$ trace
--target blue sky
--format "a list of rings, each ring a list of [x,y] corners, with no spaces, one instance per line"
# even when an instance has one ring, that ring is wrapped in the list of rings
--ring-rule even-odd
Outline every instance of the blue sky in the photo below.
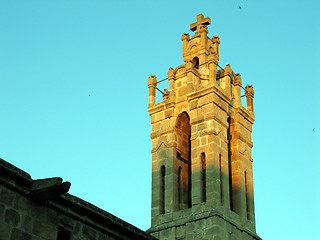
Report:
[[[151,142],[149,137],[151,129],[147,108],[147,79],[149,74],[156,74],[159,80],[165,78],[169,67],[176,67],[182,64],[181,33],[190,32],[189,24],[194,22],[197,14],[201,13],[211,18],[212,23],[209,27],[209,36],[220,36],[220,66],[230,63],[235,72],[241,73],[244,85],[253,84],[255,89],[254,99],[256,119],[253,132],[254,150],[253,148],[257,233],[264,239],[314,239],[318,238],[320,190],[319,152],[320,134],[319,116],[320,34],[320,2],[315,0],[298,1],[294,0],[274,1],[247,0],[203,1],[124,1],[102,0],[8,1],[0,0],[0,157],[30,173],[34,179],[59,176],[72,183],[70,193],[86,200],[144,230],[150,227],[151,175]]]

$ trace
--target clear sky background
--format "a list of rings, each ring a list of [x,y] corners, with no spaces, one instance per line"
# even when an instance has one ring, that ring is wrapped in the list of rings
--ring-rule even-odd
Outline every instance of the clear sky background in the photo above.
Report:
[[[0,157],[30,173],[33,179],[59,176],[72,183],[70,193],[90,202],[144,230],[150,228],[151,188],[151,129],[147,108],[147,79],[150,74],[156,74],[159,80],[167,77],[167,69],[183,64],[180,35],[185,32],[191,33],[188,25],[195,22],[197,14],[201,13],[211,18],[212,23],[209,27],[209,36],[220,35],[220,66],[230,63],[235,72],[241,73],[244,85],[253,84],[255,89],[255,110],[256,120],[253,131],[254,146],[253,150],[257,233],[265,240],[284,240],[319,239],[320,165],[319,83],[320,79],[320,0],[268,0],[170,1],[116,0],[46,0],[0,1]]]

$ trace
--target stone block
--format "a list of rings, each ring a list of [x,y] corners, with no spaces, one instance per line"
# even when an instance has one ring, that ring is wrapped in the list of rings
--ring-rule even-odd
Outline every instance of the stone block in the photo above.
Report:
[[[174,239],[174,237],[175,237],[173,232],[172,229],[167,229],[162,231],[161,231],[160,235],[160,239]]]
[[[49,223],[50,224],[43,224],[42,227],[40,235],[40,238],[44,240],[50,240],[54,238],[52,236],[57,232],[57,228],[56,226]]]
[[[213,106],[211,104],[207,104],[203,106],[202,105],[202,109],[201,107],[203,114],[207,114],[208,113],[212,114]]]
[[[163,119],[165,120],[161,121],[161,129],[162,131],[167,129],[170,128],[170,119]]]
[[[40,236],[43,226],[42,222],[38,220],[34,220],[36,221],[33,221],[32,234],[37,235],[35,236]]]
[[[20,215],[16,210],[12,209],[7,209],[5,212],[5,221],[6,223],[11,225],[14,226],[18,226],[20,222]]]
[[[189,240],[197,240],[195,237],[195,235],[193,231],[191,232],[187,230],[186,231],[186,238],[184,239]]]
[[[112,240],[115,239],[108,236],[106,234],[102,234],[100,232],[97,237],[97,240]]]
[[[188,223],[187,223],[185,228],[186,232],[187,233],[191,233],[195,231],[195,226],[194,222],[190,222]]]
[[[161,124],[159,121],[158,123],[154,123],[152,126],[152,132],[155,132],[160,130]]]
[[[35,218],[36,219],[46,219],[47,213],[46,214],[47,209],[43,208],[42,208],[38,205],[34,204],[30,202],[28,211],[30,212],[31,217]]]
[[[83,226],[82,229],[82,233],[85,238],[85,239],[92,240],[96,239],[96,232],[91,228],[87,226]]]
[[[241,235],[241,231],[235,228],[234,229],[233,227],[232,232],[230,235],[230,240],[237,240],[242,239]],[[248,239],[243,239],[246,240]]]
[[[194,224],[195,222],[195,227],[197,230],[197,232],[201,232],[203,235],[203,230],[205,229],[207,224],[205,223],[207,223],[206,219],[202,219],[202,220],[195,221]]]
[[[176,238],[181,239],[183,239],[185,236],[185,226],[180,226],[176,228]]]
[[[13,206],[14,199],[14,195],[12,194],[11,193],[11,192],[6,189],[2,189],[0,193],[0,203],[1,203],[7,206]]]
[[[195,100],[191,100],[190,103],[190,110],[196,109],[198,106],[198,99],[193,99]]]
[[[20,215],[22,216],[21,223],[21,229],[27,232],[31,232],[32,231],[33,221],[33,220],[30,216],[26,215]]]
[[[16,228],[15,227],[12,231],[10,240],[31,240],[33,239],[31,235],[28,233],[22,231]]]
[[[77,222],[78,223],[74,224],[74,226],[72,230],[72,233],[75,235],[81,234],[81,227],[82,225],[81,224]]]
[[[5,210],[5,207],[6,209],[5,205],[0,203],[0,219],[3,219],[2,215],[3,217]]]
[[[10,239],[10,235],[12,227],[12,226],[9,225],[5,223],[1,222],[0,225],[0,240],[5,240]]]
[[[193,140],[192,143],[192,148],[196,148],[200,146],[200,141],[198,137],[197,139]]]
[[[206,127],[206,123],[202,122],[203,123],[199,123],[197,126],[197,131],[202,131],[200,130],[206,129],[207,125]]]
[[[160,232],[153,232],[155,233],[151,233],[151,235],[159,239],[160,239]]]
[[[15,209],[22,211],[26,211],[28,210],[31,203],[30,202],[28,199],[19,195],[16,195],[14,199],[14,203],[13,204]]]
[[[185,86],[183,86],[179,88],[177,92],[178,93],[178,97],[185,97],[188,92],[187,87]]]
[[[165,113],[165,118],[169,118],[173,117],[174,111],[174,109],[169,109],[171,110],[166,110]]]
[[[158,122],[163,119],[162,115],[163,117],[163,112],[158,113],[160,112],[154,114],[154,122]]]
[[[201,97],[200,97],[198,101],[198,107],[201,107],[207,104],[209,100],[206,95]]]
[[[208,226],[204,231],[206,235],[210,236],[217,235],[215,234],[220,233],[221,230],[220,227],[216,226],[218,225],[214,225],[212,226]]]
[[[202,146],[207,145],[208,141],[208,137],[206,136],[205,136],[201,138],[201,144]]]
[[[160,219],[161,223],[166,223],[172,221],[172,213],[167,213],[162,215],[161,214]]]
[[[154,114],[150,116],[150,120],[151,124],[154,124],[155,122],[155,114]]]

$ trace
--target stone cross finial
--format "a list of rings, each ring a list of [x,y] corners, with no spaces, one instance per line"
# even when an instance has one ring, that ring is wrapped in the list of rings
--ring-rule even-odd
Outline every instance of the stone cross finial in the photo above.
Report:
[[[201,26],[206,25],[210,25],[211,23],[211,19],[208,17],[204,18],[203,14],[200,14],[196,16],[197,21],[194,23],[190,24],[190,29],[193,31],[197,31],[199,30]]]

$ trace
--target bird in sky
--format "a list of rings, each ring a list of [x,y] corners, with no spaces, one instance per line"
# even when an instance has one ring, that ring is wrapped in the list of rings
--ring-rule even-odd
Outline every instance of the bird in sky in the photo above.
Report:
[[[241,11],[242,7],[239,5],[240,6],[238,6]]]

